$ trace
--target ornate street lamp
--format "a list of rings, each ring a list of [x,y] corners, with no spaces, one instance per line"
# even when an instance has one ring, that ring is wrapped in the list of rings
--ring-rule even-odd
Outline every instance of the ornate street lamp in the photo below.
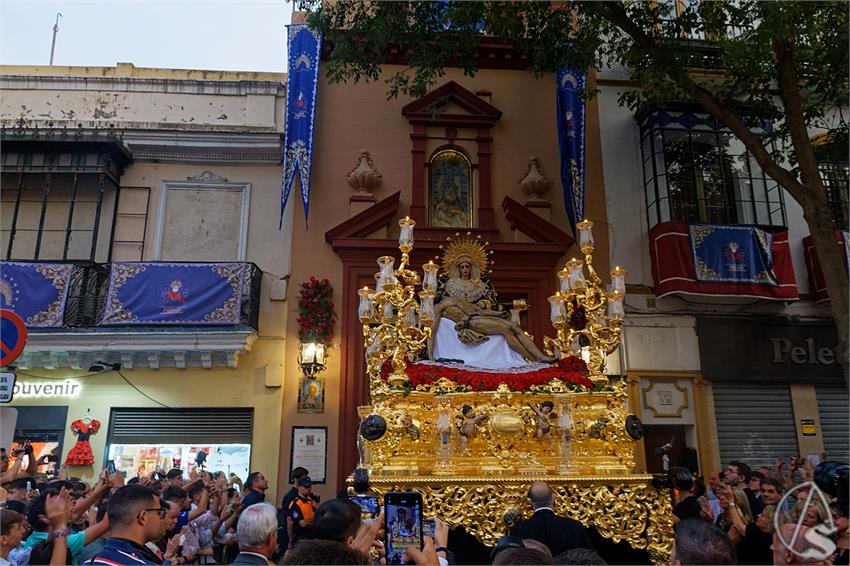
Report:
[[[298,361],[304,375],[311,378],[325,370],[326,364],[325,344],[318,342],[301,342],[299,345],[299,357]]]

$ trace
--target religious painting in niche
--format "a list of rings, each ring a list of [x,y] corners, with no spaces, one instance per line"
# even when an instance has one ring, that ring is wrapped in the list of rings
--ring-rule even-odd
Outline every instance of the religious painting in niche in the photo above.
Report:
[[[471,164],[465,155],[458,151],[451,149],[444,149],[434,153],[429,166],[429,225],[433,227],[464,228],[473,226],[472,219],[472,185]]]

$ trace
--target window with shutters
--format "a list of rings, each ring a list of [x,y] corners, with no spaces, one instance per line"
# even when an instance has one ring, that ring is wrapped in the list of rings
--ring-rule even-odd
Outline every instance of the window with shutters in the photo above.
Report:
[[[760,384],[748,385],[714,382],[713,387],[717,432],[721,461],[724,465],[733,460],[742,461],[754,468],[763,465],[772,466],[777,456],[786,460],[799,454],[789,385]]]

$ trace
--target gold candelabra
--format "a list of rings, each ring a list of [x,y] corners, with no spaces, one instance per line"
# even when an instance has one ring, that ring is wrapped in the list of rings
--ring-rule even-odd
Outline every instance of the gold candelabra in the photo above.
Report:
[[[572,258],[558,274],[559,291],[549,298],[551,320],[557,334],[554,338],[544,337],[544,346],[549,354],[558,356],[571,355],[581,356],[586,362],[589,372],[588,377],[596,384],[607,385],[608,380],[604,372],[604,356],[614,352],[619,346],[624,313],[625,279],[628,272],[618,266],[611,271],[611,283],[609,292],[602,288],[603,283],[592,264],[594,245],[591,221],[586,219],[576,224],[579,231],[579,247],[585,257],[584,261]],[[587,278],[584,273],[585,265],[587,269]]]
[[[377,261],[380,269],[376,276],[376,287],[374,291],[367,286],[359,290],[360,300],[358,314],[363,327],[369,373],[373,380],[379,379],[381,363],[390,356],[393,370],[388,377],[389,385],[402,388],[409,382],[406,374],[407,360],[424,347],[431,336],[431,323],[434,318],[434,299],[436,288],[436,265],[431,262],[424,267],[423,290],[417,294],[414,287],[420,283],[419,275],[408,268],[409,254],[413,248],[413,229],[416,222],[407,217],[400,219],[399,249],[402,253],[399,267],[394,269],[395,257],[382,255]],[[372,382],[372,391],[384,384]]]

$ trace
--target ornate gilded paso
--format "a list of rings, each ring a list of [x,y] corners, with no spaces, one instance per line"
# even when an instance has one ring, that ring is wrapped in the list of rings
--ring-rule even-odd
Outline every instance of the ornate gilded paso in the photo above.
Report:
[[[624,380],[609,381],[604,369],[604,357],[618,348],[623,317],[626,270],[612,269],[610,289],[606,291],[592,264],[593,241],[590,221],[579,222],[579,244],[585,260],[572,259],[559,274],[559,290],[549,300],[555,336],[543,339],[549,355],[561,360],[553,364],[535,363],[533,373],[495,373],[499,378],[461,378],[457,366],[415,366],[416,356],[425,350],[431,337],[438,266],[431,261],[423,267],[422,291],[416,292],[420,277],[407,266],[413,245],[413,222],[406,218],[399,221],[401,261],[396,269],[394,257],[380,257],[375,290],[361,288],[358,312],[363,326],[370,393],[369,404],[357,409],[362,422],[358,445],[361,457],[359,474],[367,470],[373,492],[414,489],[422,492],[426,508],[453,526],[462,526],[486,544],[493,544],[519,515],[530,513],[526,493],[531,480],[544,479],[556,490],[558,511],[595,527],[604,536],[648,551],[655,562],[669,562],[672,531],[669,492],[653,488],[651,475],[635,475],[635,441],[640,424],[629,409]],[[487,254],[477,240],[463,253],[486,266]],[[571,383],[564,367],[587,367],[587,374]],[[428,371],[427,382],[417,377]]]

